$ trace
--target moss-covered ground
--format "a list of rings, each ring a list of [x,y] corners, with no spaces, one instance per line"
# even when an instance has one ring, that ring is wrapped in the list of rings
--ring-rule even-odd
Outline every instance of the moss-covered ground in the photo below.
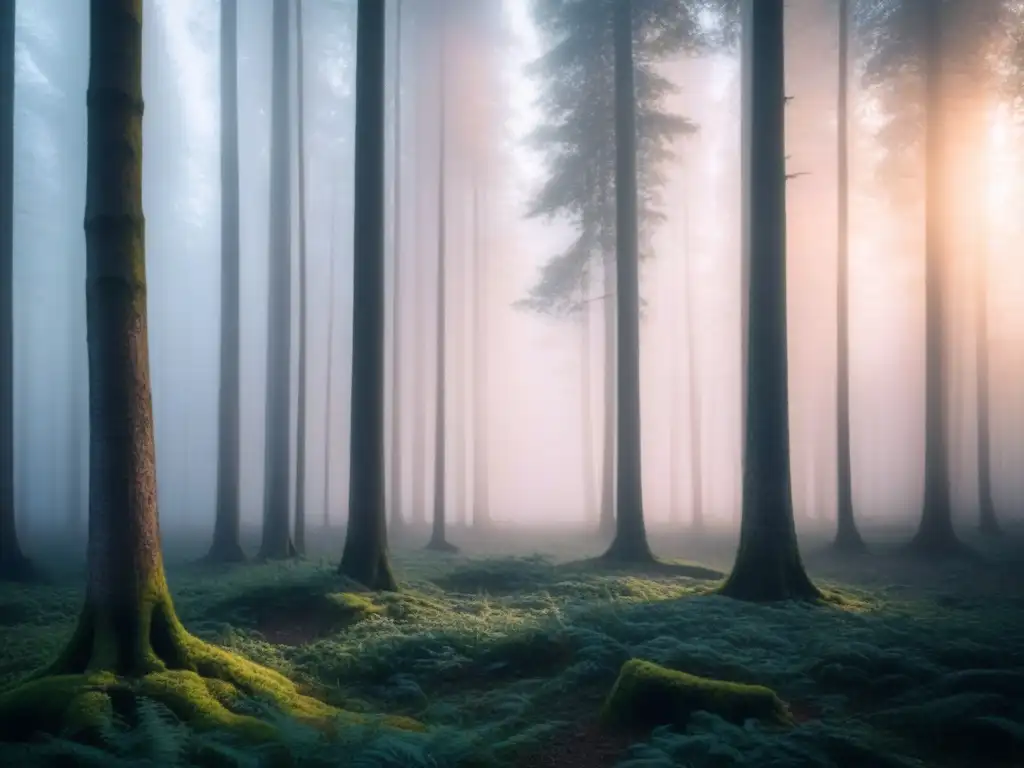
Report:
[[[487,544],[456,528],[451,536],[463,554],[446,556],[398,545],[393,562],[404,591],[385,595],[366,594],[336,577],[337,538],[311,536],[322,548],[303,562],[214,566],[194,564],[207,545],[204,536],[165,539],[169,580],[180,618],[193,634],[291,676],[301,689],[348,711],[411,716],[429,727],[423,734],[360,724],[330,738],[315,729],[282,719],[257,700],[246,706],[279,725],[285,744],[263,750],[233,741],[231,733],[185,728],[170,709],[143,696],[135,699],[135,713],[119,713],[96,743],[85,745],[61,738],[0,745],[0,765],[145,766],[330,766],[576,768],[729,768],[733,766],[871,768],[1024,767],[1024,538],[1020,530],[993,544],[970,538],[986,559],[937,565],[904,558],[893,544],[912,532],[865,529],[876,554],[843,560],[828,556],[825,535],[804,537],[808,567],[830,597],[829,605],[749,605],[714,596],[715,571],[728,569],[735,538],[708,534],[699,546],[681,533],[651,530],[652,543],[659,556],[702,563],[703,570],[677,564],[641,571],[608,571],[581,560],[602,550],[577,532],[503,532]],[[49,585],[0,585],[0,686],[10,685],[57,654],[74,625],[82,601],[79,553],[56,555],[60,546],[38,540],[32,554],[52,575]],[[648,728],[632,718],[607,718],[608,697],[626,661],[642,659],[701,678],[767,687],[785,704],[784,716],[742,721],[728,705],[715,714],[697,709],[680,722]]]

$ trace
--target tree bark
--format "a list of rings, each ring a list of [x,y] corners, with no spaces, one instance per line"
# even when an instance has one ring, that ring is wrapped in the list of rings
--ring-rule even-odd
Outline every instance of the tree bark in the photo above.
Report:
[[[848,224],[849,202],[848,90],[849,0],[838,0],[838,21],[837,178],[837,344],[836,399],[837,421],[837,528],[834,546],[839,552],[860,553],[866,550],[857,527],[853,508],[852,485],[849,378],[849,280],[849,231]]]
[[[271,118],[269,276],[266,387],[266,410],[263,528],[260,559],[283,559],[296,555],[290,534],[290,496],[289,492],[290,416],[291,238],[290,123],[289,72],[290,0],[273,0]]]
[[[237,0],[221,0],[220,56],[221,114],[221,284],[220,371],[218,417],[217,505],[213,541],[207,559],[219,562],[238,562],[246,559],[240,543],[240,458],[239,454],[240,422],[240,185],[238,135]]]
[[[614,4],[613,25],[615,60],[616,205],[617,399],[616,523],[615,536],[605,557],[616,561],[645,562],[654,560],[647,542],[644,523],[641,464],[641,423],[640,400],[637,167],[636,148],[636,105],[634,89],[634,65],[632,49],[632,0],[620,0]]]
[[[385,68],[386,6],[378,0],[359,0],[357,30],[355,196],[353,346],[351,409],[349,518],[340,572],[374,590],[396,590],[396,584],[388,559],[385,494],[384,398],[385,300],[384,240],[385,218]]]
[[[437,208],[438,245],[436,297],[435,439],[434,452],[434,488],[432,529],[427,548],[436,551],[452,552],[457,548],[446,540],[446,503],[445,492],[446,470],[446,320],[446,191],[446,116],[445,79],[447,71],[445,64],[445,39],[440,39],[439,44],[438,85],[439,89],[439,145]]]
[[[746,84],[743,108],[748,111],[745,154],[749,173],[744,188],[750,230],[743,239],[749,251],[743,258],[749,267],[747,319],[745,445],[740,542],[733,570],[721,590],[724,595],[738,599],[756,601],[820,598],[820,594],[806,574],[799,552],[794,524],[790,473],[787,362],[784,99],[784,0],[743,0],[744,34],[753,75]]]
[[[304,39],[302,8],[302,0],[296,0],[296,53],[298,170],[299,278],[299,339],[296,457],[296,491],[294,533],[294,544],[296,552],[301,555],[306,552],[306,487],[307,377],[308,372],[307,349],[307,282],[307,237],[305,196],[306,186],[305,118]]]
[[[13,284],[14,118],[15,80],[15,4],[13,0],[0,6],[0,125],[0,259],[0,580],[20,580],[32,575],[31,563],[23,554],[17,533],[14,486],[13,319]]]
[[[402,464],[401,351],[400,309],[402,300],[400,269],[402,258],[402,111],[401,107],[402,51],[402,4],[399,0],[395,5],[394,129],[393,140],[394,175],[393,214],[394,218],[393,243],[392,367],[391,436],[391,471],[389,521],[392,530],[400,528],[404,522],[402,511]]]
[[[473,473],[473,524],[477,529],[491,526],[489,480],[489,433],[487,419],[486,397],[489,390],[488,327],[488,286],[486,266],[488,255],[485,250],[482,234],[482,196],[480,192],[478,179],[474,188],[473,215],[474,272],[475,282],[473,297],[474,384],[473,391],[474,462]]]
[[[925,474],[922,517],[911,547],[928,556],[956,554],[964,549],[953,529],[947,430],[945,359],[947,348],[945,324],[946,303],[947,215],[948,180],[945,173],[946,148],[945,93],[942,61],[943,47],[943,10],[940,3],[918,0],[925,43],[924,65],[926,94],[925,161],[927,180],[925,194],[926,368],[925,399]]]

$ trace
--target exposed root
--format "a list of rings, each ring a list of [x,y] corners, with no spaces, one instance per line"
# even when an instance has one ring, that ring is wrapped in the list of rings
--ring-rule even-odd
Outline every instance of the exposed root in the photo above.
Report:
[[[425,548],[430,551],[438,552],[442,553],[455,554],[459,552],[459,548],[445,539],[431,538]]]
[[[222,544],[215,543],[206,556],[200,561],[205,564],[236,564],[246,562],[248,559],[244,551],[236,541],[232,543]]]

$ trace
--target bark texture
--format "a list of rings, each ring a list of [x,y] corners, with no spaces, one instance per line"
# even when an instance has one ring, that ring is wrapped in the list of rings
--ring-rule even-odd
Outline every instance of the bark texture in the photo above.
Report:
[[[743,256],[749,270],[747,311],[745,391],[746,395],[743,488],[740,542],[734,567],[722,589],[724,596],[753,601],[819,598],[820,594],[807,575],[800,557],[794,525],[790,475],[786,303],[783,0],[744,0],[744,53],[753,76],[746,80],[743,107],[747,117],[743,139],[752,143],[744,151],[748,172],[743,192],[750,230],[743,238],[749,252]]]
[[[393,590],[397,588],[388,560],[385,495],[384,386],[385,311],[384,229],[385,225],[385,6],[377,0],[359,0],[357,34],[355,181],[356,185],[354,251],[353,352],[352,364],[349,509],[348,525],[340,572],[373,590]]]

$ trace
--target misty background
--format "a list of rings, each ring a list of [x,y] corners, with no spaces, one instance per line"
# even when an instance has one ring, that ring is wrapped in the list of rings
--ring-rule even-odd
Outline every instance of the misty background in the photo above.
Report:
[[[537,82],[527,69],[547,45],[526,0],[476,0],[500,5],[502,28],[493,41],[455,41],[465,61],[489,64],[449,67],[449,152],[469,168],[482,151],[492,159],[483,183],[488,369],[486,403],[491,515],[499,522],[578,522],[592,515],[584,504],[580,366],[590,358],[594,468],[600,467],[604,300],[594,291],[589,355],[583,355],[581,317],[547,317],[515,306],[537,281],[540,267],[574,238],[569,222],[524,216],[547,170],[530,135],[543,120]],[[20,530],[29,542],[86,506],[88,403],[85,344],[84,232],[88,4],[77,0],[18,2],[15,143],[15,468]],[[640,281],[645,307],[641,335],[645,518],[667,520],[672,477],[689,500],[688,439],[670,452],[672,426],[688,435],[686,297],[692,295],[693,361],[701,398],[703,505],[708,522],[738,517],[740,484],[740,78],[738,51],[679,56],[658,66],[676,87],[664,106],[700,129],[676,140],[659,205],[667,220],[654,227]],[[167,530],[210,526],[215,501],[220,293],[219,4],[212,0],[145,0],[144,5],[144,175],[150,342],[161,524]],[[918,517],[921,503],[924,399],[923,169],[919,159],[897,183],[878,174],[889,105],[856,72],[851,77],[850,333],[853,490],[858,519]],[[835,502],[836,4],[827,0],[791,0],[787,7],[787,94],[788,203],[791,442],[796,519],[833,518]],[[355,0],[304,0],[308,270],[307,514],[319,521],[327,472],[332,478],[328,505],[335,525],[346,516],[349,441],[355,44]],[[244,523],[262,515],[268,270],[271,2],[251,0],[239,4],[242,369],[241,504]],[[1024,264],[1016,246],[1024,233],[1017,205],[1024,187],[1021,128],[1009,103],[992,94],[984,161],[988,184],[967,192],[987,199],[994,495],[1001,514],[1012,514],[1024,491],[1020,466],[1024,420],[1018,388],[1024,353]],[[431,301],[436,261],[436,92],[410,34],[402,75],[401,195],[404,246],[397,271],[410,307],[400,306],[399,349],[404,370],[420,345],[428,370],[433,367],[432,309],[413,310],[416,291]],[[952,277],[951,442],[953,493],[962,515],[973,511],[977,496],[973,304],[976,265],[960,257]],[[471,186],[456,171],[449,186],[449,453],[472,443],[471,365],[459,361],[469,314]],[[412,420],[432,413],[433,377],[401,376],[403,455],[412,456]],[[449,473],[450,521],[458,521],[469,497],[455,470]],[[333,364],[328,372],[328,319],[334,298]],[[403,496],[410,505],[411,465],[403,460]],[[493,53],[473,58],[473,44]],[[290,396],[297,396],[297,359]],[[389,110],[396,94],[389,75]]]

